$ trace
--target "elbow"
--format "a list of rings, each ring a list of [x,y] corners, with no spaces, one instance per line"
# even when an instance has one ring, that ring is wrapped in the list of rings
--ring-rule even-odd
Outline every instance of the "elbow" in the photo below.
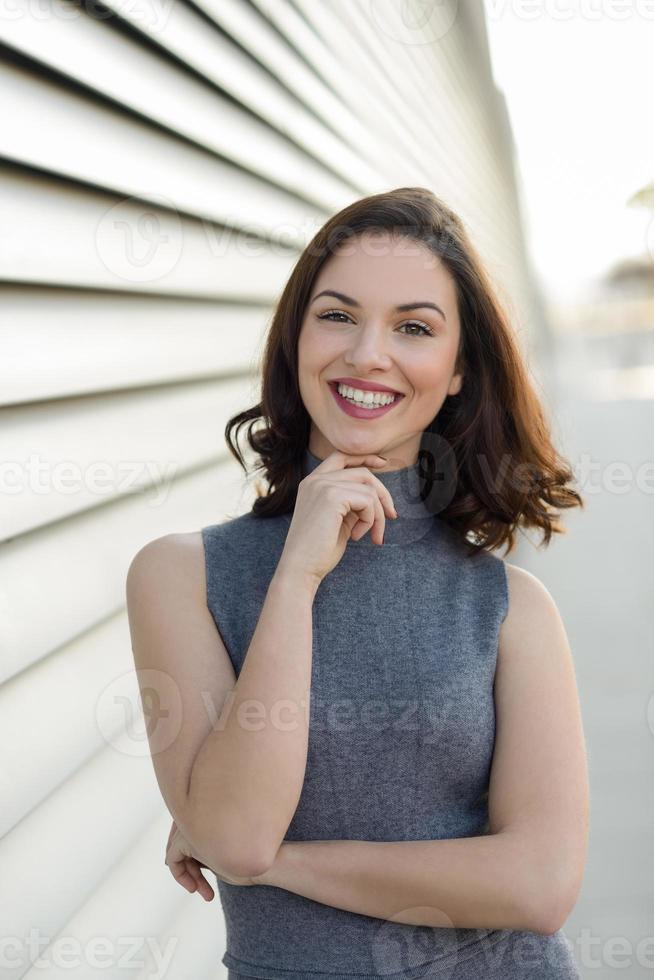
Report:
[[[216,875],[223,873],[229,877],[246,878],[257,877],[268,871],[273,862],[267,853],[259,852],[255,847],[249,846],[240,841],[236,841],[218,834],[201,852],[206,855],[205,862]]]
[[[532,923],[531,931],[543,936],[551,936],[558,932],[564,925],[569,913],[562,909],[561,904],[557,904],[552,907],[543,907],[534,917]]]
[[[241,852],[231,851],[223,857],[218,857],[216,871],[218,875],[222,869],[228,876],[242,878],[253,878],[264,874],[271,867],[272,862],[265,856],[245,851]]]
[[[191,839],[197,848],[198,854],[203,855],[206,865],[218,875],[222,870],[227,876],[242,877],[256,877],[269,870],[274,860],[274,856],[264,842],[257,839],[257,834],[244,834],[242,820],[236,828],[230,822],[221,824],[216,820],[211,822],[192,820]]]
[[[512,845],[517,848],[515,859],[517,890],[517,919],[524,925],[518,926],[543,936],[552,936],[563,927],[576,904],[583,877],[583,863],[562,855],[558,862],[552,859],[556,847],[535,846],[532,839],[514,835]]]
[[[220,850],[218,860],[222,869],[238,877],[258,877],[268,871],[274,862],[278,847],[272,847],[262,835],[255,832],[244,834],[242,826],[232,832],[226,831],[218,835],[213,847],[214,852]]]
[[[541,911],[532,917],[530,931],[545,937],[554,935],[562,926],[567,916],[563,917],[557,914],[557,909],[553,914],[549,909],[544,908],[540,910]]]
[[[578,884],[568,885],[557,885],[552,874],[549,881],[544,882],[540,889],[535,890],[532,882],[526,907],[530,908],[530,930],[542,936],[552,936],[563,927],[576,903],[579,888]]]

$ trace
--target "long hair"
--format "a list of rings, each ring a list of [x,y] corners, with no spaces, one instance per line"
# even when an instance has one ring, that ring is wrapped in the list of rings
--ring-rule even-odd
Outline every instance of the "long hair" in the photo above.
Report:
[[[228,419],[224,432],[228,447],[247,474],[247,467],[238,445],[239,430],[246,425],[248,443],[261,460],[256,469],[264,470],[267,487],[258,489],[251,513],[262,518],[293,512],[312,423],[300,396],[298,377],[298,339],[312,288],[321,267],[341,244],[366,232],[385,232],[424,244],[443,262],[454,280],[461,328],[456,370],[464,373],[461,391],[448,396],[423,435],[419,457],[423,499],[431,499],[437,472],[446,466],[451,488],[446,505],[438,509],[438,516],[461,536],[470,554],[504,545],[512,552],[517,527],[535,527],[543,532],[542,544],[548,545],[553,532],[566,533],[554,508],[584,507],[580,494],[568,484],[574,476],[568,463],[553,446],[543,407],[532,383],[508,317],[461,219],[426,187],[404,187],[354,201],[327,221],[302,252],[276,305],[266,339],[262,365],[260,402]]]

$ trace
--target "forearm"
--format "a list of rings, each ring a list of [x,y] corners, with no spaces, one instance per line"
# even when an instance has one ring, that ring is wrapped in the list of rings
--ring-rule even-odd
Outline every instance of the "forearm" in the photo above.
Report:
[[[217,864],[227,855],[231,867],[245,874],[264,869],[278,849],[298,804],[304,778],[308,747],[308,721],[312,655],[312,605],[317,585],[279,565],[272,579],[237,682],[225,702],[216,725],[203,744],[194,763],[189,784],[188,811],[192,816],[191,838],[201,853],[212,854]]]
[[[416,925],[502,929],[533,929],[533,917],[522,905],[523,890],[520,885],[525,873],[521,854],[510,835],[493,834],[478,837],[437,840],[378,842],[352,840],[284,842],[272,867],[257,880],[262,884],[277,886],[324,904],[364,915]]]

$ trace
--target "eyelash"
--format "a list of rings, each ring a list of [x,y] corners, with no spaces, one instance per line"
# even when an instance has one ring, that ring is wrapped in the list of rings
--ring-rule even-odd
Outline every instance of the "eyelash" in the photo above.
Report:
[[[418,321],[408,321],[401,326],[413,325],[422,327],[425,333],[419,334],[407,334],[407,336],[433,336],[434,332],[426,325]],[[332,310],[317,316],[318,319],[328,319],[333,315],[349,316],[342,311]],[[331,321],[335,323],[339,321]]]

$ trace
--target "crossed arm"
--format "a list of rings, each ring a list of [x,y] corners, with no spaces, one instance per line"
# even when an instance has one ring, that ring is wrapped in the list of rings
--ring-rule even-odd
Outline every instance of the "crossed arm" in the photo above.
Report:
[[[224,878],[236,884],[277,886],[322,903],[361,914],[413,924],[462,927],[526,929],[548,935],[560,928],[577,900],[586,859],[589,801],[586,753],[573,662],[563,623],[551,595],[534,575],[505,562],[509,586],[509,610],[500,630],[495,686],[496,732],[488,795],[489,833],[480,837],[419,841],[374,842],[357,840],[283,842],[272,859],[262,861],[255,878]],[[189,891],[199,888],[205,897],[212,891],[193,859],[188,864],[193,873],[186,877],[183,856],[177,854],[171,870]],[[216,657],[208,649],[206,674],[209,678]]]
[[[422,841],[376,842],[354,840],[283,842],[271,866],[251,883],[277,886],[322,903],[353,912],[412,924],[454,927],[526,929],[548,935],[562,926],[576,902],[583,875],[587,843],[589,799],[586,753],[573,663],[563,624],[553,599],[537,577],[506,562],[510,601],[509,612],[501,627],[495,683],[496,737],[489,787],[489,834],[477,837]]]
[[[271,868],[252,880],[253,884],[273,885],[325,904],[357,913],[408,924],[448,927],[527,929],[545,934],[556,930],[558,923],[547,919],[544,911],[551,904],[548,895],[541,895],[536,911],[526,900],[529,890],[525,884],[529,862],[523,843],[507,832],[479,837],[418,841],[376,842],[355,840],[284,842]],[[530,891],[539,892],[540,888],[533,883]]]

